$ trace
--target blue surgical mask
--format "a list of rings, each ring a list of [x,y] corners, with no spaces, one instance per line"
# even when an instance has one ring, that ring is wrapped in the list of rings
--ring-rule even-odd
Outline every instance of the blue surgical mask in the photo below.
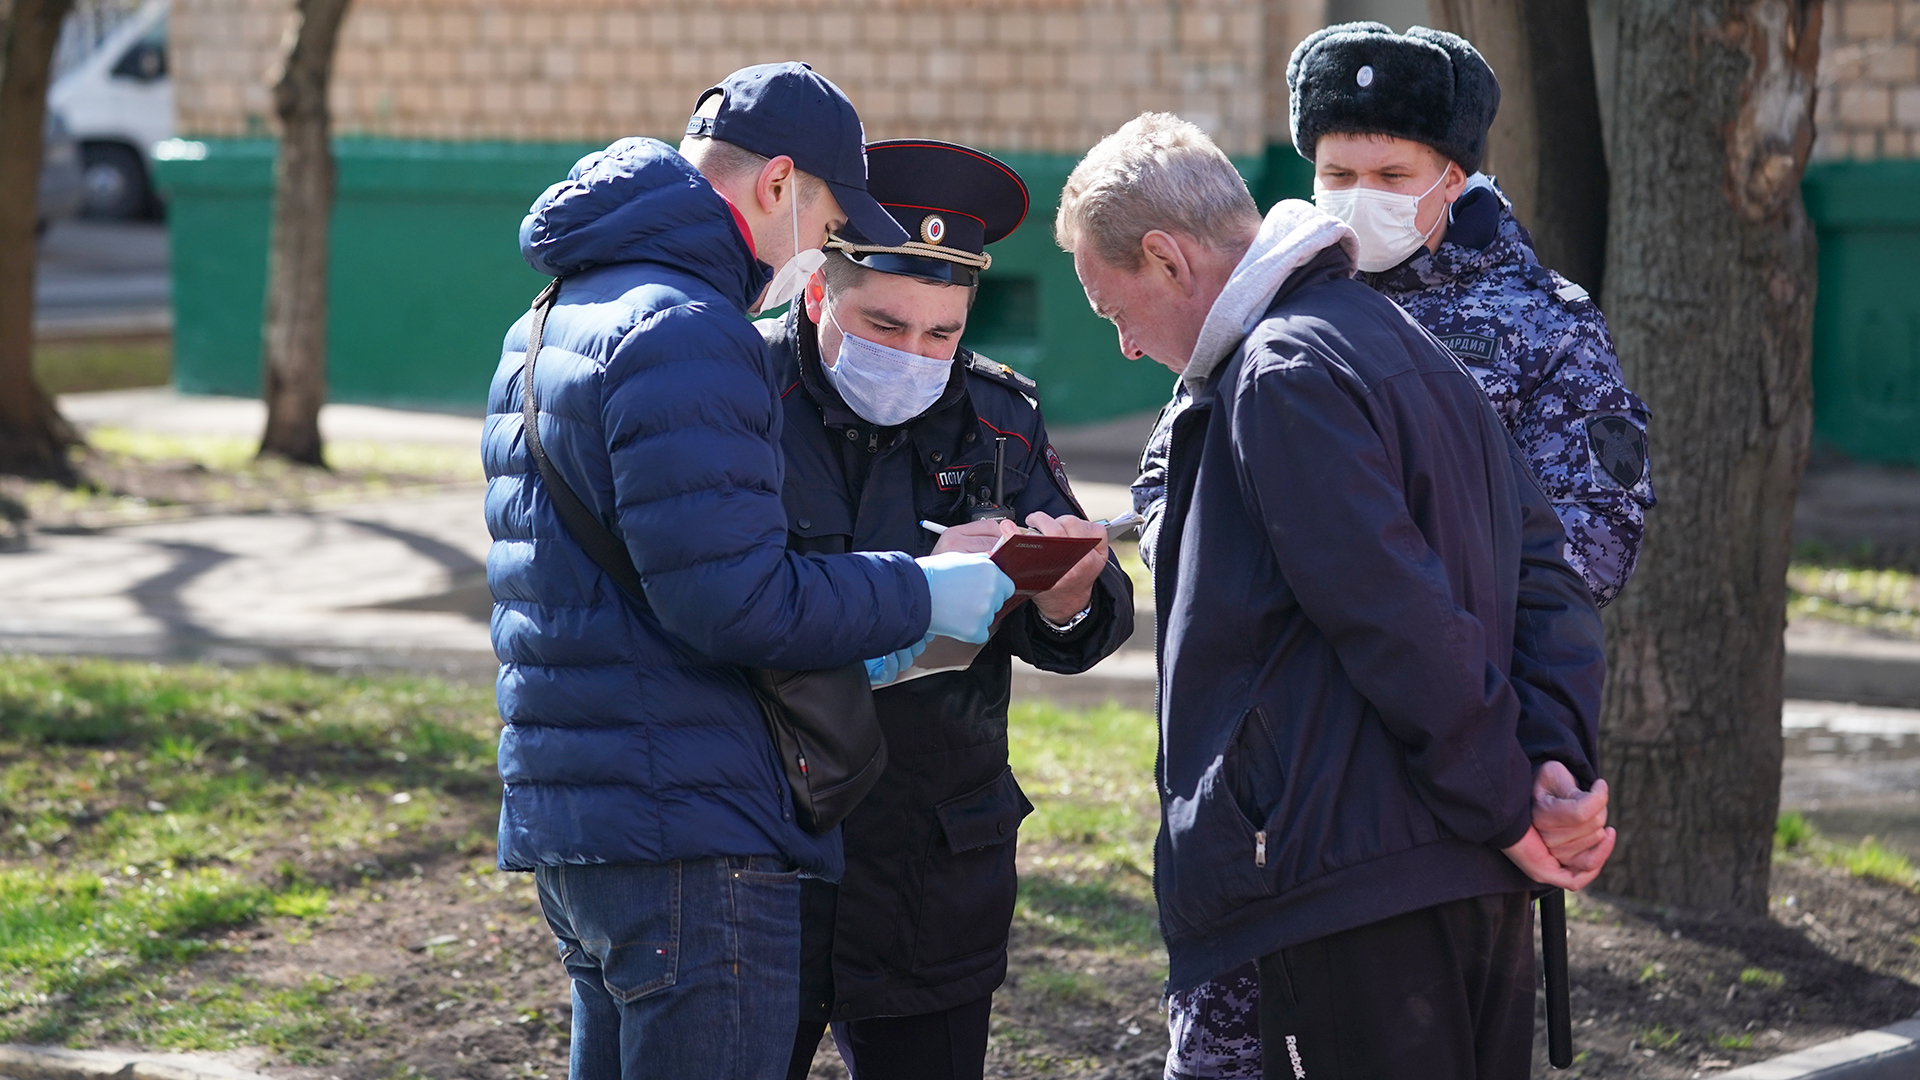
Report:
[[[829,306],[825,314],[842,336],[836,363],[824,366],[829,380],[853,411],[869,422],[882,427],[897,426],[923,413],[941,397],[951,377],[952,358],[933,358],[893,348],[849,334],[839,325]]]

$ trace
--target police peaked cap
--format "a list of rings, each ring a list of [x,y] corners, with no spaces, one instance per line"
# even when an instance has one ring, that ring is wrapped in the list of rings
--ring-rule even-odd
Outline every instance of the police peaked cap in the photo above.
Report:
[[[950,284],[973,285],[992,261],[983,248],[1016,231],[1028,212],[1030,194],[1015,170],[988,154],[962,145],[926,139],[893,139],[867,144],[868,190],[910,237],[904,245],[874,243],[851,223],[827,245],[865,268]]]
[[[1330,133],[1383,134],[1430,145],[1470,174],[1478,171],[1484,158],[1487,133],[1498,108],[1500,92],[1496,76],[1476,49],[1458,35],[1417,26],[1403,35],[1378,22],[1353,22],[1327,27],[1306,38],[1293,52],[1286,71],[1292,136],[1297,151],[1311,162],[1319,136]]]

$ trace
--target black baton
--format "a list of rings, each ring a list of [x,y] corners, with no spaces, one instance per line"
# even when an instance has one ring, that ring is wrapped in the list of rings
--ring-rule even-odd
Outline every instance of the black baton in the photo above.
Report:
[[[1549,1064],[1556,1069],[1564,1069],[1572,1063],[1571,1015],[1566,928],[1565,895],[1562,890],[1554,889],[1540,897],[1539,906],[1545,984]]]

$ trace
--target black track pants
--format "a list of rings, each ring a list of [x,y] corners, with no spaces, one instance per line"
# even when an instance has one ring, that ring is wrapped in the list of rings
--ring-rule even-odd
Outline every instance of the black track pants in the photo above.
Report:
[[[874,1018],[834,1023],[832,1035],[853,1080],[979,1080],[983,1076],[991,1005],[991,995],[939,1012],[908,1016]],[[804,1080],[825,1024],[802,1020],[788,1072],[789,1080]]]
[[[1535,970],[1531,906],[1525,892],[1473,898],[1430,907],[1269,954],[1259,959],[1262,1064],[1264,1080],[1524,1080],[1530,1073],[1535,994]]]

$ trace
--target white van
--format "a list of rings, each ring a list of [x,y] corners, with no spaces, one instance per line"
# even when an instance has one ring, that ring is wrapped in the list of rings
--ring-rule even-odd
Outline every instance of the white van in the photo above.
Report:
[[[173,136],[174,115],[166,39],[168,0],[152,0],[109,34],[92,53],[52,85],[47,105],[61,117],[80,148],[84,168],[85,210],[88,216],[110,218],[150,217],[158,211],[149,168],[154,145]]]

